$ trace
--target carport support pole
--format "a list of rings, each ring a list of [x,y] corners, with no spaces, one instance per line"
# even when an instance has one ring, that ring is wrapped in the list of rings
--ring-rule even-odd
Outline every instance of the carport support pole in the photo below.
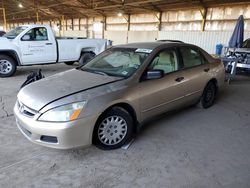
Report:
[[[36,12],[36,21],[37,25],[39,21],[39,15],[37,10]]]
[[[4,27],[5,32],[7,29],[7,24],[6,15],[5,8],[0,8],[1,9],[2,9],[3,13]]]
[[[159,15],[158,19],[159,23],[158,26],[158,30],[161,31],[162,27],[162,12],[159,12]]]
[[[64,16],[63,14],[61,21],[61,31],[63,32],[60,33],[61,37],[64,36],[64,32],[65,22]]]
[[[105,32],[107,29],[107,18],[105,15],[103,18],[103,22],[102,35],[103,40],[105,37]]]
[[[127,34],[127,40],[126,38],[127,41],[126,42],[128,43],[129,34],[130,28],[130,22],[131,16],[132,15],[128,14],[127,25],[128,23]],[[126,19],[126,18],[125,17],[125,19]]]
[[[89,21],[87,16],[86,21],[86,36],[88,39],[89,30],[89,26],[88,25]]]
[[[204,8],[202,12],[201,10],[202,20],[202,26],[201,30],[204,31],[205,31],[206,20],[207,14],[207,8]]]
[[[130,21],[131,15],[129,13],[128,15],[127,21],[128,25],[128,31],[130,31]]]

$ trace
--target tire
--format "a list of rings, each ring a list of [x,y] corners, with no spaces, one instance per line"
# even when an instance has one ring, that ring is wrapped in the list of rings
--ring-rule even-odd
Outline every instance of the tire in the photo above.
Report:
[[[16,63],[14,59],[6,55],[0,55],[0,77],[11,77],[16,71]]]
[[[83,53],[80,58],[79,63],[80,66],[82,66],[89,62],[91,60],[95,57],[95,54],[91,53]]]
[[[93,144],[95,144],[98,148],[106,150],[110,150],[119,148],[123,146],[123,145],[131,140],[133,132],[133,120],[131,116],[127,111],[120,107],[114,107],[106,113],[98,120],[94,130],[93,137]]]
[[[246,69],[246,72],[249,77],[250,75],[250,68]]]
[[[216,94],[217,90],[216,86],[214,82],[210,81],[206,86],[204,90],[201,98],[199,103],[199,107],[206,109],[210,107],[214,104],[216,98]]]
[[[69,65],[69,66],[74,64],[76,62],[63,62],[67,65]]]
[[[232,67],[232,65],[227,65],[225,68],[225,72],[227,73],[231,73]]]

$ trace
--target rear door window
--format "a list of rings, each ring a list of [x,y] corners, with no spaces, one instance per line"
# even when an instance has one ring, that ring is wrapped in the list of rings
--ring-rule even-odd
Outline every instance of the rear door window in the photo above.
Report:
[[[183,68],[188,68],[198,66],[204,64],[204,58],[200,53],[198,49],[191,48],[187,47],[182,47],[181,49],[180,47],[181,56],[182,54],[183,64]]]

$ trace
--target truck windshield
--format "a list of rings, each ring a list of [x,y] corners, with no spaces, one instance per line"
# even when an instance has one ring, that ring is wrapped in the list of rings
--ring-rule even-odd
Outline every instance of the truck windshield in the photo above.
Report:
[[[28,28],[24,26],[20,26],[22,27],[16,27],[15,29],[11,30],[4,35],[4,37],[8,38],[9,39],[14,39],[22,32],[26,29]]]
[[[92,72],[94,73],[120,77],[128,77],[135,73],[138,68],[140,67],[147,57],[148,57],[149,53],[136,49],[124,48],[114,48],[106,51],[101,54],[85,65],[81,67],[81,70],[86,71]]]

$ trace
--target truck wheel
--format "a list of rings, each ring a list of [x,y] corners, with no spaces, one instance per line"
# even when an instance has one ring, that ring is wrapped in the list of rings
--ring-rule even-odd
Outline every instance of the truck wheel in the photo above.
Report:
[[[11,77],[16,71],[16,63],[14,59],[8,56],[4,55],[0,55],[0,77]]]
[[[84,65],[94,58],[95,56],[95,54],[91,53],[83,53],[80,58],[79,63],[80,66]]]
[[[72,65],[76,62],[63,62],[67,65]]]

